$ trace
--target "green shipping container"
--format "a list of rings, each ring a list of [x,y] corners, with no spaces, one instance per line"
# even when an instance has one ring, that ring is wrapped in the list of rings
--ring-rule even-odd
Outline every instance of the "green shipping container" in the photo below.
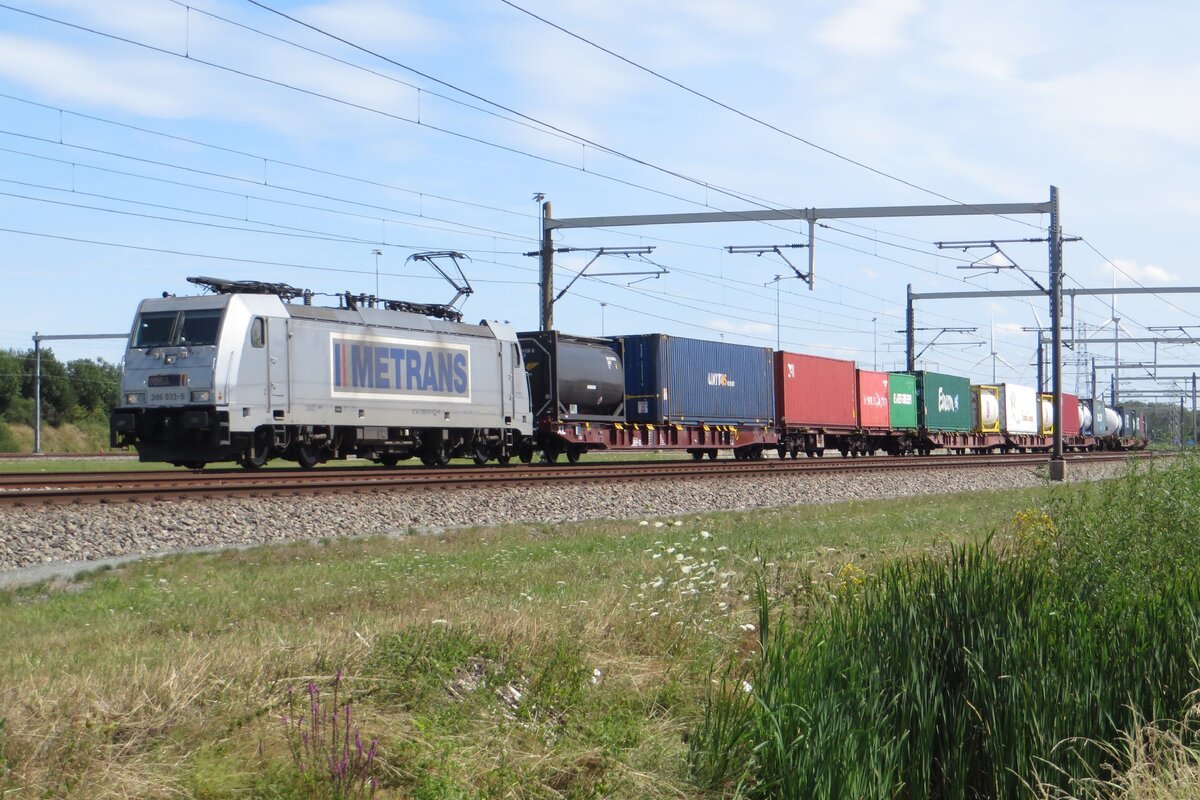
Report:
[[[916,398],[916,379],[914,375],[905,373],[888,373],[890,401],[890,428],[894,430],[916,429],[918,421]]]
[[[916,373],[917,399],[920,409],[920,424],[926,431],[969,432],[972,426],[970,380],[965,378],[932,372],[921,371]]]

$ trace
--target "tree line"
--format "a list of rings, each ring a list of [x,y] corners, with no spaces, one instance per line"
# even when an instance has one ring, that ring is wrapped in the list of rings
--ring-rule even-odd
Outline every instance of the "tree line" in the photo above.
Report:
[[[41,349],[41,376],[42,418],[46,424],[58,425],[97,415],[106,415],[118,402],[120,394],[120,366],[100,359],[78,359],[65,363],[58,360],[50,349]],[[0,414],[6,422],[32,425],[34,420],[36,357],[34,349],[0,351]]]

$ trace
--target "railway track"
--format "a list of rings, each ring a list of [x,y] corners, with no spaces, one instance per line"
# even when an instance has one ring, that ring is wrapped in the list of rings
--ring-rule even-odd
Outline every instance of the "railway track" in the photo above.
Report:
[[[886,457],[740,461],[730,460],[704,461],[614,462],[557,466],[551,465],[388,469],[376,466],[310,470],[272,469],[253,472],[239,470],[61,473],[14,473],[0,476],[0,506],[25,507],[56,504],[154,502],[174,500],[335,493],[406,492],[513,486],[536,481],[540,485],[578,483],[620,483],[648,481],[813,474],[822,472],[969,469],[1003,466],[1037,466],[1047,462],[1046,454],[1011,454],[1002,456],[940,456],[905,458]],[[1153,454],[1094,453],[1067,455],[1068,473],[1071,465],[1147,457]]]

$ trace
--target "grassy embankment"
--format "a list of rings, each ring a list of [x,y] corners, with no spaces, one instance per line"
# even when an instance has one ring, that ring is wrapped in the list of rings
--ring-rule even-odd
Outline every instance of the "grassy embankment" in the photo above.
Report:
[[[946,556],[913,558],[887,564],[877,574],[854,580],[842,597],[776,613],[776,599],[759,587],[762,649],[731,661],[721,688],[711,693],[705,721],[692,741],[691,762],[713,787],[740,785],[750,798],[1024,797],[1036,792],[1145,797],[1200,797],[1200,754],[1191,749],[1200,733],[1193,694],[1200,684],[1200,462],[1191,457],[1164,468],[1141,472],[1098,491],[1055,494],[1041,510],[1022,511],[1014,519],[1015,539],[964,544]]]
[[[1046,491],[1019,491],[744,513],[692,515],[641,522],[519,526],[434,537],[331,542],[146,562],[90,576],[72,587],[42,587],[0,594],[0,791],[14,797],[339,797],[321,765],[296,766],[307,749],[282,717],[313,719],[307,686],[318,690],[316,720],[330,726],[331,688],[341,671],[340,700],[352,704],[351,730],[379,744],[369,772],[381,785],[375,797],[706,797],[719,793],[756,766],[749,779],[765,786],[751,736],[729,741],[730,764],[723,777],[696,756],[715,740],[701,723],[713,685],[713,665],[732,663],[757,669],[760,617],[755,588],[765,574],[771,621],[779,607],[802,611],[789,626],[769,625],[765,664],[772,660],[778,632],[813,628],[879,579],[885,587],[899,560],[926,556],[944,560],[958,544],[1030,529],[1013,521],[1019,511],[1046,505]],[[342,796],[354,796],[367,774],[343,771]],[[740,696],[762,697],[766,679],[745,674],[760,687]]]
[[[102,414],[84,418],[75,423],[54,426],[43,424],[41,434],[42,452],[67,453],[95,453],[109,450],[108,418]],[[32,453],[34,440],[33,426],[0,421],[0,453]]]

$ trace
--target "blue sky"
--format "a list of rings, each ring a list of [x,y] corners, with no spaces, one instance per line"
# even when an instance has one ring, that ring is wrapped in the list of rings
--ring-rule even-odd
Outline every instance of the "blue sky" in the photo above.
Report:
[[[1193,45],[1200,9],[1193,3],[943,2],[912,0],[785,2],[514,0],[515,5],[784,132],[780,133],[642,71],[499,0],[440,2],[341,0],[320,3],[144,0],[8,0],[0,13],[0,235],[5,292],[0,297],[0,347],[26,348],[32,335],[126,331],[139,298],[192,291],[187,275],[279,281],[325,293],[375,291],[377,257],[382,297],[445,303],[454,291],[408,255],[427,250],[459,250],[476,293],[463,306],[465,319],[502,318],[528,330],[538,325],[536,242],[540,223],[534,193],[545,193],[557,217],[881,205],[1043,201],[1059,186],[1065,232],[1084,239],[1065,247],[1067,287],[1200,285],[1192,238],[1200,205],[1197,191],[1200,64]],[[938,250],[933,241],[1040,238],[1049,220],[1033,216],[835,221],[817,230],[815,289],[791,279],[779,284],[778,334],[786,350],[857,359],[862,366],[902,367],[905,285],[919,292],[1031,289],[1017,269],[986,272],[958,269],[987,253]],[[647,259],[602,257],[591,271],[655,273],[580,279],[556,305],[556,328],[579,335],[655,332],[774,346],[777,334],[775,275],[791,273],[778,257],[728,254],[725,246],[806,243],[806,225],[726,222],[718,225],[565,231],[558,247],[655,247]],[[919,327],[976,327],[975,334],[946,334],[922,356],[922,366],[990,381],[994,337],[997,379],[1033,384],[1036,334],[1020,330],[1047,322],[1045,301],[987,300],[918,303]],[[1200,302],[1192,294],[1117,298],[1123,336],[1147,337],[1149,326],[1200,325]],[[1073,320],[1085,336],[1111,321],[1110,298],[1079,299]],[[1044,244],[1012,244],[1003,252],[1044,284],[1047,258]],[[59,356],[120,358],[119,342],[55,343]],[[581,252],[559,255],[556,282],[562,288],[592,256]],[[1200,363],[1198,347],[1159,346],[1159,363]],[[1122,361],[1153,361],[1155,349],[1126,344]],[[1093,344],[1077,353],[1111,363],[1112,345]],[[1071,366],[1064,387],[1084,389],[1085,376]],[[1149,381],[1125,383],[1123,392],[1151,388]]]

